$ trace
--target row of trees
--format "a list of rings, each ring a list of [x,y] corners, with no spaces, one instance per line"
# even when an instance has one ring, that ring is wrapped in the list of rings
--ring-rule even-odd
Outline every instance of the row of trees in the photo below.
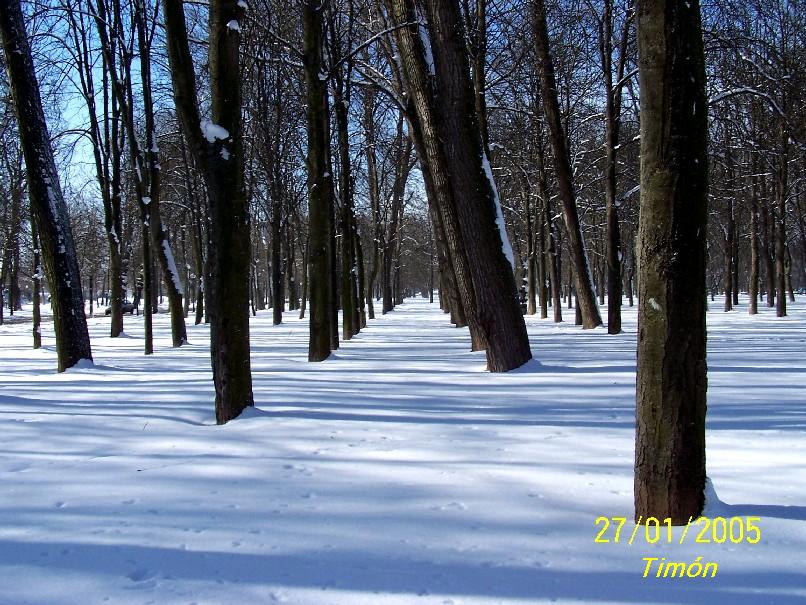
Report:
[[[530,311],[561,318],[561,305],[552,305],[553,293],[579,297],[579,321],[592,326],[598,322],[589,289],[575,278],[589,272],[602,307],[607,293],[607,328],[619,332],[621,291],[630,300],[635,286],[638,165],[638,117],[634,9],[616,0],[598,4],[513,2],[473,2],[461,9],[481,130],[503,203],[503,216],[516,258],[516,284]],[[37,64],[50,81],[68,83],[70,91],[45,105],[66,107],[87,117],[84,124],[55,122],[66,133],[55,140],[76,146],[72,157],[94,162],[90,195],[71,178],[67,199],[108,198],[104,229],[119,239],[100,262],[89,259],[83,285],[111,293],[114,330],[123,329],[117,303],[121,282],[135,295],[136,283],[147,284],[153,309],[157,290],[176,301],[176,279],[201,316],[206,232],[203,179],[191,161],[170,93],[162,16],[157,2],[62,0],[42,5],[34,24],[60,35],[35,37]],[[720,2],[703,6],[711,118],[713,179],[708,281],[710,292],[728,293],[731,308],[742,289],[785,312],[786,301],[804,282],[804,208],[801,173],[803,129],[799,37],[803,18],[785,5]],[[401,153],[417,161],[400,95],[404,90],[403,72],[395,73],[391,15],[376,2],[352,0],[325,4],[322,62],[329,79],[335,210],[337,300],[352,274],[370,316],[371,293],[385,293],[387,311],[395,298],[396,268],[404,266],[401,290],[424,286],[432,260],[427,238],[408,239],[432,218],[423,203],[425,187],[418,165],[395,174]],[[288,299],[292,309],[302,303],[309,238],[305,171],[301,169],[307,148],[301,7],[265,1],[246,13],[240,32],[243,51],[246,191],[253,221],[251,287],[255,308],[273,306],[273,298]],[[19,306],[33,264],[14,226],[26,212],[14,214],[15,185],[22,175],[12,141],[2,168],[8,191],[3,209],[3,279],[10,287],[5,303]],[[147,165],[146,130],[153,130],[161,169],[154,196],[136,194],[154,180],[131,159],[126,114],[132,114],[135,134],[143,133],[141,165]],[[205,67],[206,11],[193,4],[187,12],[201,95],[208,96],[209,78]],[[152,200],[151,238],[132,228],[142,215],[139,199]],[[552,86],[546,66],[553,70],[557,110],[542,87]],[[546,45],[541,42],[539,16],[545,12]],[[94,13],[114,15],[99,28]],[[352,311],[342,339],[355,331]],[[137,30],[139,20],[145,32],[142,53]],[[173,277],[168,249],[179,262]],[[176,343],[183,332],[177,316]],[[5,120],[7,139],[16,136]],[[70,141],[76,132],[84,143]]]
[[[210,318],[217,420],[226,423],[252,403],[248,314],[270,303],[277,324],[286,305],[310,314],[309,360],[320,361],[374,319],[376,298],[388,313],[411,284],[438,288],[441,304],[456,326],[468,326],[473,350],[485,350],[490,371],[508,371],[529,361],[531,353],[521,309],[560,321],[563,295],[583,328],[599,327],[606,295],[608,332],[621,332],[621,300],[639,288],[639,421],[636,491],[638,510],[660,510],[677,521],[701,504],[705,442],[698,436],[657,445],[671,418],[678,436],[704,424],[706,287],[724,290],[726,311],[737,303],[740,288],[750,293],[750,312],[755,314],[761,291],[781,317],[806,267],[802,186],[804,124],[802,17],[787,3],[682,3],[563,0],[549,5],[543,0],[342,0],[290,2],[221,0],[187,7],[179,0],[55,0],[38,8],[35,19],[49,32],[38,41],[42,74],[53,74],[77,93],[65,101],[87,119],[80,131],[103,213],[112,337],[123,333],[122,301],[129,277],[141,274],[146,353],[152,352],[151,323],[159,277],[168,300],[174,347],[185,343],[189,293],[193,284],[197,322]],[[43,251],[56,318],[62,370],[89,354],[78,260],[41,106],[21,10],[10,6],[3,29],[9,83],[17,108],[17,122],[4,118],[4,137],[17,130],[21,146],[8,143],[2,168],[9,174],[9,202],[4,205],[3,282],[9,280],[12,310],[18,303],[24,210],[21,157],[26,157],[32,252]],[[706,220],[710,164],[712,221]]]

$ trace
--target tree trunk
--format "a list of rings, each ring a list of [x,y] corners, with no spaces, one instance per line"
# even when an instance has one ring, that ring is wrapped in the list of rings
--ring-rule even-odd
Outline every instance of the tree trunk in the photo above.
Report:
[[[448,244],[462,242],[468,263],[472,295],[468,292],[465,312],[471,304],[475,309],[475,322],[485,340],[488,370],[495,372],[504,372],[520,366],[532,358],[513,274],[513,258],[506,234],[500,202],[478,124],[463,25],[457,3],[426,0],[424,4],[432,53],[434,58],[433,81],[438,92],[437,102],[424,91],[430,67],[425,60],[424,40],[419,25],[398,29],[396,35],[402,54],[408,93],[427,103],[414,103],[422,126],[436,127],[435,136],[426,137],[429,159],[438,158],[445,162],[445,174],[435,171],[435,183],[444,178],[445,196],[438,196],[439,201],[453,206],[453,212],[446,216],[450,220],[456,217],[461,235],[460,241],[448,236]],[[390,0],[396,23],[411,22],[415,12],[409,0]],[[443,223],[447,231],[449,227],[443,215]]]
[[[354,230],[353,237],[358,275],[357,280],[358,324],[359,330],[365,328],[367,324],[365,290],[366,286],[365,279],[365,267],[363,247],[357,224],[354,223]]]
[[[544,254],[547,259],[549,284],[552,301],[553,322],[558,323],[562,322],[561,293],[562,286],[561,284],[559,256],[553,220],[553,210],[548,185],[548,181],[545,166],[545,159],[542,137],[536,146],[536,153],[535,157],[538,175],[538,192],[542,202],[542,226],[544,246]]]
[[[606,150],[605,179],[606,209],[606,243],[608,322],[608,334],[617,334],[621,332],[622,285],[621,264],[622,254],[616,195],[617,183],[617,151],[619,143],[622,90],[632,15],[631,11],[625,18],[619,48],[619,57],[616,73],[616,83],[614,87],[612,65],[613,43],[613,0],[605,0],[602,22],[602,42],[600,46],[605,88],[605,146]]]
[[[540,306],[540,318],[544,319],[548,317],[548,305],[549,290],[547,287],[547,263],[546,240],[543,209],[544,203],[541,196],[535,210],[535,235],[536,239],[535,246],[535,261],[537,277],[537,293]]]
[[[396,147],[397,152],[395,172],[392,194],[392,202],[388,222],[388,229],[384,241],[382,277],[383,293],[383,302],[382,313],[385,314],[393,310],[396,300],[394,294],[394,286],[395,252],[398,246],[398,237],[399,217],[401,213],[409,171],[410,159],[412,151],[412,138],[404,136],[403,127],[403,121],[402,116],[398,122],[397,128]]]
[[[750,222],[750,238],[751,252],[750,265],[749,290],[749,305],[748,309],[750,316],[758,313],[759,266],[759,219],[757,178],[757,164],[755,151],[752,151],[753,157],[751,164],[751,200],[750,209],[751,213]]]
[[[524,208],[525,212],[524,222],[526,229],[526,257],[527,307],[526,312],[530,315],[536,314],[537,310],[537,282],[538,276],[535,249],[535,240],[533,215],[531,205],[531,192],[527,182],[523,187]]]
[[[364,106],[363,126],[366,140],[367,184],[369,191],[370,205],[373,219],[372,264],[369,276],[366,283],[366,296],[369,319],[375,319],[375,314],[373,301],[374,290],[378,276],[381,259],[381,247],[380,243],[383,231],[380,210],[380,198],[376,152],[375,125],[374,115],[375,105],[375,90],[370,88],[366,90],[363,102]]]
[[[704,501],[705,473],[706,351],[706,244],[708,176],[707,138],[708,132],[704,58],[699,2],[669,3],[662,0],[641,0],[637,6],[641,126],[641,205],[639,231],[639,315],[635,465],[635,517],[638,522],[649,517],[668,519],[674,524],[686,524],[701,513]]]
[[[41,312],[40,308],[41,302],[41,282],[44,277],[41,266],[39,237],[34,218],[32,216],[31,223],[31,227],[33,254],[33,273],[32,277],[33,287],[33,302],[32,318],[33,348],[37,349],[41,348]]]
[[[779,165],[777,169],[776,195],[775,238],[775,268],[777,280],[776,285],[777,292],[776,305],[776,317],[783,317],[787,315],[786,278],[785,266],[786,246],[786,205],[788,181],[788,147],[787,136],[782,126],[781,143],[781,149],[779,153]]]
[[[349,146],[349,126],[347,108],[344,104],[348,101],[341,89],[345,84],[337,78],[333,104],[336,120],[336,130],[338,145],[339,179],[339,192],[341,200],[341,297],[342,319],[342,339],[348,341],[360,330],[354,321],[355,317],[354,280],[355,275],[353,271],[355,263],[353,239],[353,227],[351,181],[351,162]]]
[[[272,297],[273,325],[278,325],[282,323],[283,313],[285,305],[285,294],[283,288],[283,281],[282,236],[282,201],[279,196],[275,194],[272,198],[271,211],[271,279]]]
[[[326,121],[328,113],[326,109],[327,101],[326,82],[319,78],[322,68],[322,5],[315,0],[305,0],[302,4],[304,35],[304,53],[307,111],[308,150],[307,156],[309,215],[308,275],[310,307],[309,361],[316,362],[326,360],[331,352],[331,260],[330,241],[332,201],[328,195],[329,189],[326,180],[328,135]]]
[[[733,271],[733,239],[735,226],[734,221],[734,217],[733,202],[729,194],[727,199],[728,207],[727,211],[728,215],[727,225],[725,229],[724,250],[724,273],[723,277],[724,287],[724,311],[727,312],[732,310]]]
[[[10,0],[0,3],[0,25],[6,68],[14,102],[21,144],[25,160],[28,191],[33,216],[38,228],[51,295],[59,373],[83,360],[92,360],[92,356],[81,289],[81,281],[69,219],[53,155],[20,4],[19,0]]]
[[[767,183],[766,178],[760,177],[761,189],[761,207],[760,216],[761,238],[761,244],[765,270],[765,276],[767,299],[767,307],[775,307],[775,295],[776,283],[774,258],[772,241],[774,241],[774,226],[770,224],[769,207],[769,202],[767,194]]]
[[[563,129],[557,94],[557,88],[552,57],[550,52],[544,0],[533,0],[532,11],[535,45],[539,66],[540,83],[544,110],[548,125],[561,201],[563,205],[563,214],[569,238],[569,248],[580,302],[584,328],[594,328],[602,324],[594,293],[589,263],[586,252],[577,209],[566,135]]]
[[[148,176],[144,188],[147,182],[147,192],[151,244],[156,253],[168,294],[172,333],[172,346],[179,347],[188,341],[182,303],[183,294],[180,277],[167,234],[163,226],[160,213],[161,175],[160,163],[156,137],[156,128],[152,96],[150,36],[147,31],[147,8],[143,0],[135,1],[134,12],[140,59],[140,70],[145,122],[145,149],[141,151]],[[129,134],[130,140],[135,138],[133,117]],[[131,97],[128,101],[133,105]]]
[[[208,242],[206,291],[211,328],[211,357],[216,397],[215,406],[217,423],[222,424],[237,417],[246,408],[253,405],[249,336],[249,270],[251,259],[249,237],[249,217],[244,185],[244,152],[241,131],[241,89],[239,55],[240,31],[228,26],[232,22],[240,22],[244,16],[243,4],[233,0],[211,0],[209,12],[209,43],[210,87],[212,99],[212,122],[201,122],[194,72],[181,0],[164,0],[164,16],[175,103],[185,136],[198,166],[202,167],[207,187],[210,224]]]

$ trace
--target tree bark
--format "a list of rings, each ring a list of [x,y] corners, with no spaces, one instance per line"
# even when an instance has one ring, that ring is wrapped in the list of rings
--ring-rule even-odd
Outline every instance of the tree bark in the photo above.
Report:
[[[223,424],[235,418],[254,403],[252,388],[249,337],[249,270],[251,259],[249,238],[242,235],[249,232],[249,217],[244,185],[244,153],[241,130],[241,90],[239,56],[240,31],[229,24],[243,20],[243,4],[233,0],[211,0],[209,18],[209,53],[212,105],[212,123],[201,124],[192,58],[190,53],[182,0],[164,0],[164,16],[175,103],[185,136],[196,163],[202,169],[207,189],[210,221],[205,280],[207,304],[211,325],[211,358],[216,395],[215,406],[217,423]]]
[[[706,358],[706,244],[708,176],[708,129],[704,58],[699,3],[640,0],[637,6],[641,122],[641,207],[639,229],[639,310],[635,466],[635,521],[653,517],[670,520],[674,524],[685,524],[698,517],[703,508],[705,479],[705,424],[707,377]]]
[[[274,190],[272,197],[271,210],[271,277],[273,325],[278,325],[282,323],[283,313],[285,306],[285,295],[283,287],[282,231],[282,200],[279,195],[279,191]]]
[[[549,283],[552,301],[553,322],[558,323],[562,322],[561,293],[561,281],[558,249],[553,219],[553,212],[550,195],[548,188],[548,182],[545,164],[543,141],[539,140],[536,146],[536,164],[538,175],[538,192],[542,202],[542,226],[544,246],[544,254],[547,259]]]
[[[758,313],[759,268],[759,220],[757,176],[757,164],[755,151],[750,151],[753,155],[751,162],[751,192],[750,209],[751,213],[750,222],[750,241],[751,251],[749,285],[749,304],[748,311],[751,316]]]
[[[776,317],[783,317],[787,316],[786,275],[785,265],[786,249],[786,206],[788,182],[788,135],[782,127],[781,138],[781,147],[778,160],[779,164],[777,168],[775,228],[775,263],[777,296],[776,301]]]
[[[585,248],[577,208],[566,135],[563,129],[557,94],[557,88],[552,57],[550,52],[544,0],[532,0],[532,14],[536,53],[538,58],[541,93],[555,162],[554,162],[561,200],[563,205],[563,214],[569,239],[569,249],[574,271],[576,288],[579,297],[584,329],[594,328],[602,324],[593,288],[590,267]]]
[[[619,225],[616,194],[617,184],[617,151],[619,142],[622,87],[621,83],[624,75],[631,16],[626,17],[619,47],[620,52],[616,76],[617,84],[614,88],[612,65],[613,43],[613,0],[605,0],[602,20],[601,55],[605,88],[605,147],[606,151],[605,168],[606,228],[606,241],[608,324],[608,334],[617,334],[621,332],[622,280],[621,271],[621,238]]]
[[[463,24],[457,3],[426,0],[424,6],[433,60],[433,83],[437,91],[436,99],[427,92],[430,65],[425,61],[424,41],[418,25],[397,29],[396,35],[403,57],[404,73],[409,97],[416,97],[414,104],[421,125],[435,129],[434,136],[426,137],[426,148],[432,169],[431,158],[444,164],[446,171],[434,171],[434,183],[446,194],[437,198],[446,213],[442,218],[446,232],[452,231],[455,219],[461,239],[448,235],[448,244],[455,262],[460,244],[468,262],[470,282],[462,296],[466,312],[473,307],[475,320],[486,347],[488,370],[495,372],[512,370],[532,358],[513,275],[513,260],[504,229],[503,217],[492,173],[478,125]],[[416,14],[410,0],[389,0],[396,23],[412,22]],[[509,260],[505,254],[505,247],[510,250]]]
[[[33,349],[41,349],[41,282],[44,277],[42,273],[39,237],[34,218],[32,215],[31,222],[31,229],[33,253],[33,277],[32,275],[33,288],[32,305],[33,303],[32,316]]]
[[[373,222],[372,263],[370,273],[366,282],[366,296],[369,319],[375,319],[375,313],[373,301],[376,282],[378,276],[381,259],[381,253],[382,223],[380,211],[380,198],[376,151],[375,124],[374,114],[375,110],[375,90],[370,88],[365,91],[363,102],[364,107],[363,124],[365,136],[365,151],[367,166],[367,184],[369,191],[370,204]]]
[[[307,184],[309,204],[308,280],[310,306],[309,361],[316,362],[326,360],[331,352],[331,260],[330,241],[332,201],[329,196],[329,188],[326,182],[328,135],[326,121],[328,113],[326,109],[327,101],[326,82],[319,77],[322,72],[322,54],[323,24],[321,3],[314,0],[305,0],[302,4],[304,35],[304,55],[307,109],[308,150],[306,163],[308,174]]]
[[[774,225],[770,225],[769,203],[767,181],[765,177],[760,177],[760,215],[761,247],[765,270],[765,288],[767,296],[766,306],[771,308],[775,306],[775,293],[776,285],[774,255]]]
[[[6,67],[14,103],[22,148],[25,160],[28,191],[33,216],[39,231],[46,272],[50,286],[57,354],[57,368],[60,373],[82,360],[92,360],[90,341],[85,317],[81,281],[69,219],[54,159],[21,8],[19,0],[10,0],[0,3],[0,27]]]

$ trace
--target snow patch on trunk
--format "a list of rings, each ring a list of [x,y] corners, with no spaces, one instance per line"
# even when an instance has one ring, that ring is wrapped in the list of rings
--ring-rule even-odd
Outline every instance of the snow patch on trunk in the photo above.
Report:
[[[417,11],[418,23],[418,31],[422,45],[423,45],[428,71],[431,76],[435,76],[435,67],[432,49],[428,32],[426,28],[424,16],[422,14],[420,10]]]
[[[482,162],[485,174],[488,180],[493,193],[494,201],[496,209],[496,223],[498,227],[502,243],[502,249],[513,270],[515,265],[513,251],[507,233],[501,204],[499,194],[496,187],[492,170],[486,151],[482,151]]]
[[[162,240],[162,247],[167,260],[168,268],[170,275],[170,277],[177,291],[184,296],[184,294],[173,254],[168,241],[167,238]]]
[[[203,120],[200,125],[203,135],[207,140],[208,142],[213,143],[217,140],[227,140],[230,136],[228,130],[208,120]]]

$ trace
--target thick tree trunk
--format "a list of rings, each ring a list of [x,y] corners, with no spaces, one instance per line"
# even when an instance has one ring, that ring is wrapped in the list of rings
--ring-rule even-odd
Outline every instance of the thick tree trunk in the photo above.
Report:
[[[437,131],[437,118],[435,113],[432,83],[434,76],[430,71],[425,59],[425,50],[418,26],[416,31],[397,30],[396,35],[399,50],[404,59],[403,64],[409,98],[409,105],[406,111],[410,134],[417,152],[426,185],[429,207],[433,207],[440,226],[446,253],[446,266],[450,266],[464,318],[470,332],[472,350],[484,350],[486,346],[485,336],[476,318],[476,302],[471,279],[470,264],[460,230],[458,217],[448,179],[445,153]],[[398,23],[412,23],[416,13],[412,0],[387,0],[386,4]],[[442,278],[449,277],[446,271]],[[453,318],[455,309],[450,309]]]
[[[331,352],[331,235],[331,211],[332,201],[328,194],[330,190],[326,182],[328,137],[326,121],[328,113],[326,109],[327,101],[326,82],[320,79],[322,68],[322,6],[317,0],[305,0],[302,4],[304,35],[304,55],[307,107],[308,152],[307,156],[309,215],[308,276],[310,297],[310,320],[309,361],[316,362],[326,360]]]
[[[637,7],[641,118],[641,206],[639,232],[639,315],[635,465],[635,521],[652,517],[671,520],[672,524],[685,524],[698,517],[703,508],[705,479],[706,345],[705,305],[706,301],[706,245],[708,174],[707,138],[708,130],[704,59],[699,3],[666,2],[662,0],[640,0]]]
[[[580,302],[584,328],[594,328],[602,324],[593,288],[590,268],[578,215],[566,135],[564,131],[559,107],[556,82],[552,57],[550,52],[544,0],[532,0],[532,14],[536,53],[538,58],[541,91],[544,110],[549,128],[549,132],[555,163],[555,167],[560,196],[563,206],[563,214],[569,239],[569,249],[573,265],[576,287]]]
[[[489,140],[486,95],[486,62],[488,57],[487,48],[487,21],[486,14],[487,0],[474,0],[474,5],[472,18],[467,25],[469,31],[467,35],[474,92],[475,112],[478,120],[480,133],[485,150],[489,153]]]
[[[444,305],[443,309],[450,314],[452,323],[457,327],[464,327],[468,325],[457,284],[453,266],[450,262],[449,254],[441,218],[434,204],[429,203],[429,213],[434,230],[434,236],[436,241],[437,257],[440,275],[440,300]],[[424,170],[423,174],[428,200],[435,199],[436,194],[430,172]]]
[[[25,160],[28,191],[33,216],[39,231],[42,251],[50,288],[59,373],[83,360],[92,360],[92,356],[81,289],[81,281],[69,219],[54,159],[20,4],[19,0],[10,0],[0,3],[0,27],[6,67],[16,112],[21,144]]]
[[[222,424],[237,417],[246,408],[253,405],[249,336],[249,270],[251,259],[249,238],[242,235],[249,232],[249,218],[244,183],[244,153],[241,130],[241,90],[239,56],[240,31],[228,25],[243,20],[243,4],[233,0],[211,0],[209,18],[209,50],[212,123],[201,123],[193,66],[181,0],[164,0],[164,13],[175,103],[185,136],[198,166],[202,167],[207,187],[210,224],[208,243],[206,291],[211,327],[211,357],[216,397],[215,406],[217,423]]]
[[[424,37],[419,25],[398,29],[396,35],[401,52],[407,89],[416,110],[422,138],[438,194],[437,198],[455,270],[461,254],[467,259],[469,283],[465,284],[456,270],[466,314],[472,309],[473,321],[486,346],[488,370],[496,372],[508,371],[520,366],[531,358],[524,320],[519,306],[513,274],[513,260],[506,236],[500,203],[475,113],[475,101],[467,56],[464,29],[457,3],[426,0],[424,6],[428,22],[428,32]],[[389,0],[395,21],[399,23],[416,21],[411,0]],[[437,103],[429,90],[428,74],[432,67],[425,61],[426,51],[423,45],[429,37],[433,59],[433,82],[438,92]]]

